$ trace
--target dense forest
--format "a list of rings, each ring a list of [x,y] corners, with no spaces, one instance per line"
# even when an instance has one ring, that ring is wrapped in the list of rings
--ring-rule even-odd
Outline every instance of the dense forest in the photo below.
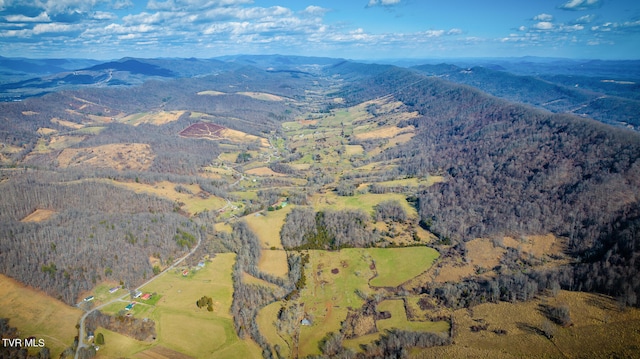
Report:
[[[154,275],[148,257],[156,257],[168,264],[183,254],[187,248],[179,245],[174,236],[183,231],[199,237],[199,230],[185,217],[175,212],[173,203],[156,197],[117,189],[111,185],[95,181],[66,182],[53,184],[42,179],[49,177],[36,171],[27,171],[2,184],[3,199],[0,203],[0,236],[4,239],[0,243],[1,270],[22,282],[42,289],[49,294],[70,304],[74,304],[80,292],[91,289],[96,283],[107,279],[122,283],[131,288]],[[45,224],[19,221],[37,209],[53,210],[55,214]]]

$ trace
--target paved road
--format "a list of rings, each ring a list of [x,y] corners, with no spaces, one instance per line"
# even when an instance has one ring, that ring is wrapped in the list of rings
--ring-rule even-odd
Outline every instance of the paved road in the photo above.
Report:
[[[74,359],[78,359],[79,349],[86,346],[83,342],[86,334],[85,331],[85,321],[88,315],[93,312],[118,301],[124,301],[130,294],[128,293],[113,299],[89,310],[82,316],[79,323],[80,327],[79,329],[78,344],[75,354]],[[198,249],[201,243],[201,237],[199,234],[197,244],[186,254],[164,270],[164,271],[153,277],[136,288],[134,290],[139,290],[143,287],[147,285],[175,267],[181,263]],[[82,302],[76,306],[81,307]]]

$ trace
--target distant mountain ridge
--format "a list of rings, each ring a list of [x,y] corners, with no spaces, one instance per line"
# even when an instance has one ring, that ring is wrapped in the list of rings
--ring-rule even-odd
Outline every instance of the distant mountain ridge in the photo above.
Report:
[[[126,71],[132,74],[137,74],[149,76],[171,77],[175,77],[176,73],[168,69],[152,64],[139,61],[135,59],[128,59],[121,61],[115,61],[104,63],[87,68],[82,70],[92,71],[107,70]]]
[[[472,86],[490,94],[511,101],[531,105],[558,113],[571,113],[585,117],[590,117],[605,123],[637,129],[640,128],[640,120],[636,114],[640,112],[640,102],[637,98],[636,90],[640,88],[640,84],[630,81],[617,81],[599,77],[582,76],[578,78],[565,75],[559,75],[542,77],[530,75],[518,75],[507,71],[479,66],[464,68],[448,64],[414,66],[413,69],[430,76],[436,76],[453,82]]]
[[[476,59],[459,59],[452,63],[435,63],[431,60],[410,68],[427,75],[439,77],[453,82],[472,86],[497,97],[534,106],[558,113],[569,113],[592,118],[612,125],[640,129],[640,120],[636,115],[640,110],[640,61],[610,61],[534,58],[525,57],[513,59]],[[352,80],[356,76],[367,76],[386,71],[394,65],[386,64],[366,64],[338,58],[273,55],[228,55],[211,59],[183,58],[165,58],[147,59],[126,57],[119,60],[103,62],[81,59],[28,59],[0,57],[0,74],[4,74],[0,86],[0,101],[19,101],[26,98],[66,89],[73,89],[82,87],[137,86],[151,79],[161,80],[207,76],[230,70],[248,67],[270,72],[286,72],[299,76],[317,73],[324,67],[342,67],[344,76]],[[399,64],[409,65],[421,60],[397,60]]]

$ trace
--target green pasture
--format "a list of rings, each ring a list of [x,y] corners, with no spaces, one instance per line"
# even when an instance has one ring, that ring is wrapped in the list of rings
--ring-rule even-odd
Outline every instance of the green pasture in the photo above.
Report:
[[[422,273],[431,267],[439,255],[438,251],[429,247],[406,247],[402,248],[373,248],[367,249],[368,253],[375,262],[376,268],[378,275],[369,282],[371,286],[395,287],[409,280]]]
[[[131,311],[135,317],[153,319],[156,323],[157,340],[153,343],[196,358],[209,358],[256,357],[255,345],[239,339],[235,332],[230,312],[233,290],[231,271],[236,258],[234,253],[217,254],[206,266],[198,271],[192,271],[187,277],[183,277],[179,269],[169,271],[140,290],[140,291],[158,294],[146,302],[136,298],[139,303]],[[131,357],[147,347],[127,338],[123,339],[111,334],[106,336],[105,357]],[[205,295],[213,299],[213,313],[196,306],[196,301]],[[105,312],[116,312],[124,308],[128,302],[117,302],[105,308]],[[119,349],[109,349],[109,341],[122,342]]]
[[[374,207],[378,204],[385,201],[394,200],[398,201],[406,211],[409,217],[414,218],[418,217],[416,209],[407,202],[405,195],[396,193],[374,194],[373,193],[357,194],[353,196],[339,196],[333,192],[328,192],[323,194],[315,194],[311,200],[313,205],[316,210],[322,210],[333,209],[337,210],[350,209],[360,209],[372,215],[374,214]]]
[[[346,249],[335,252],[313,250],[308,252],[310,256],[310,262],[305,266],[306,286],[302,291],[299,301],[304,304],[304,309],[313,319],[313,325],[301,327],[299,343],[299,352],[300,356],[319,354],[318,342],[329,332],[336,332],[340,330],[341,323],[346,317],[349,307],[356,308],[361,307],[365,301],[356,294],[356,290],[369,292],[368,279],[373,276],[373,272],[369,267],[371,263],[366,249]],[[338,269],[337,275],[332,273],[332,269]]]

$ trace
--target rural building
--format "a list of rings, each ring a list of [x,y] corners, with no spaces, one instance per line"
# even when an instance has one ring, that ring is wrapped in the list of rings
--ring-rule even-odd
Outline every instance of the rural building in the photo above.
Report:
[[[204,261],[200,261],[197,266],[201,268],[205,267],[205,263]]]
[[[89,296],[83,299],[85,300],[83,301],[88,302],[93,300],[96,298],[93,296]]]
[[[306,326],[311,326],[312,324],[310,320],[306,318],[304,318],[300,323],[301,325]]]
[[[142,301],[143,300],[147,300],[151,298],[152,296],[152,294],[150,293],[145,293],[145,294],[141,296]]]
[[[134,307],[136,303],[134,302],[133,302],[129,304],[125,307],[125,310],[129,311],[130,310]]]
[[[134,298],[139,298],[142,294],[142,292],[140,291],[135,291],[134,296]]]
[[[109,292],[110,293],[114,293],[118,291],[119,287],[114,287],[110,289]]]
[[[189,273],[189,270],[185,269],[184,271],[183,269],[182,276],[186,277]]]

